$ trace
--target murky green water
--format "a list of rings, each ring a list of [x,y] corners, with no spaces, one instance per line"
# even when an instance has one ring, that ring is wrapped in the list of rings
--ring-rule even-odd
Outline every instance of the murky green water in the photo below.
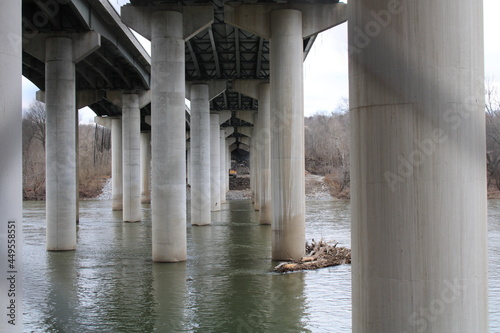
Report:
[[[143,223],[127,224],[121,222],[121,214],[111,211],[109,201],[81,201],[81,217],[78,235],[78,249],[74,252],[49,253],[45,252],[45,223],[44,202],[26,202],[24,207],[25,255],[24,263],[25,279],[24,319],[26,332],[305,332],[332,332],[339,333],[351,331],[350,266],[346,265],[302,273],[276,274],[270,272],[274,264],[270,260],[271,233],[270,226],[258,226],[258,212],[254,212],[249,201],[230,201],[222,212],[213,214],[213,226],[188,228],[188,262],[176,264],[154,264],[151,260],[151,227],[149,205],[143,208]],[[341,201],[307,201],[307,238],[334,240],[345,246],[350,246],[350,222],[349,203]],[[491,332],[499,332],[500,290],[500,201],[490,201],[490,292]]]

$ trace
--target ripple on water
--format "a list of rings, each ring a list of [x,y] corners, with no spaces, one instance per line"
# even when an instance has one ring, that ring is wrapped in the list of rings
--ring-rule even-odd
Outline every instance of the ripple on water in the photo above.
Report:
[[[270,273],[274,263],[270,260],[271,242],[271,227],[258,225],[258,216],[248,200],[237,200],[223,206],[224,211],[213,214],[214,224],[210,227],[188,227],[188,262],[176,264],[154,264],[151,260],[151,234],[150,205],[143,206],[144,220],[139,223],[121,223],[121,214],[110,210],[110,201],[81,201],[77,251],[64,253],[46,253],[45,248],[45,203],[31,202],[24,205],[25,262],[24,289],[25,330],[29,332],[270,332],[327,332],[346,333],[351,331],[351,266],[347,265],[300,273],[284,274]],[[350,223],[349,202],[335,200],[331,201],[306,201],[307,239],[336,240],[340,245],[350,247]],[[500,332],[500,200],[489,200],[489,249],[490,332]]]

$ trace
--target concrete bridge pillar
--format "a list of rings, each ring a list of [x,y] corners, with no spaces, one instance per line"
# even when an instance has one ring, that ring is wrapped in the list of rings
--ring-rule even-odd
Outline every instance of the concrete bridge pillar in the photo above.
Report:
[[[46,187],[47,241],[46,248],[50,251],[74,250],[76,246],[76,230],[75,217],[77,213],[77,194],[76,121],[76,113],[75,64],[80,61],[100,47],[100,34],[92,32],[80,33],[54,32],[49,34],[41,33],[32,38],[24,46],[24,50],[45,63],[45,84],[46,122]]]
[[[271,82],[271,125],[274,129],[271,139],[271,176],[273,180],[272,191],[274,206],[272,255],[273,259],[301,258],[305,252],[305,177],[304,154],[304,121],[303,98],[303,73],[302,12],[295,10],[284,9],[271,12],[271,29],[272,35],[270,52]]]
[[[360,0],[349,3],[350,86],[351,152],[352,264],[353,332],[488,332],[487,230],[484,93],[483,12],[482,1],[444,0],[437,5],[428,1],[405,1]]]
[[[112,211],[123,211],[123,161],[122,154],[123,150],[122,145],[122,118],[111,118],[111,147],[112,169]]]
[[[152,96],[152,116],[151,120],[152,132],[152,242],[153,262],[172,262],[185,261],[187,257],[186,220],[186,145],[185,122],[185,41],[190,38],[213,22],[213,6],[184,7],[174,6],[135,7],[130,4],[122,7],[122,20],[128,25],[146,38],[151,39],[152,57],[151,76]]]
[[[22,186],[22,85],[21,81],[22,73],[22,66],[21,1],[11,1],[3,4],[0,13],[0,130],[0,185],[2,189],[0,193],[0,229],[2,249],[1,253],[5,259],[4,270],[1,275],[0,289],[7,291],[9,287],[7,279],[7,244],[9,231],[15,229],[17,233],[16,244],[17,261],[15,267],[18,272],[18,283],[22,282]],[[0,320],[0,332],[22,332],[22,294],[22,284],[19,284],[19,292],[15,299],[17,306],[17,321],[15,325],[8,324],[10,318],[4,314]],[[4,296],[0,302],[2,309],[6,309],[9,305],[9,299]]]
[[[221,204],[226,202],[226,183],[228,172],[228,170],[226,170],[226,154],[225,150],[226,144],[225,145],[226,138],[226,134],[224,129],[220,129],[220,169],[221,167],[220,174],[220,186]]]
[[[141,178],[141,203],[145,204],[149,204],[151,201],[151,132],[141,132],[141,164],[140,168]]]
[[[219,114],[212,113],[210,116],[210,161],[211,197],[211,211],[220,211],[221,207],[220,178],[220,169],[221,171],[220,162],[220,145]]]
[[[270,156],[271,151],[270,104],[270,85],[268,80],[261,80],[256,79],[252,80],[233,80],[233,89],[241,93],[251,97],[259,101],[259,109],[253,120],[254,126],[252,137],[252,147],[254,162],[256,169],[252,170],[252,174],[256,172],[253,178],[256,178],[252,183],[254,201],[256,209],[261,211],[259,220],[261,224],[271,224],[272,220],[271,170],[271,163]],[[255,193],[258,188],[259,192]]]
[[[254,194],[253,198],[254,208],[258,212],[260,209],[261,185],[260,160],[260,153],[259,148],[261,148],[257,146],[257,137],[260,129],[259,116],[258,112],[253,114],[254,120],[254,125],[252,133],[251,141],[251,153],[253,156],[251,167],[253,171],[254,181],[253,179]]]
[[[229,169],[231,169],[231,153],[229,148],[229,144],[227,140],[228,139],[225,139],[225,143],[226,159],[226,168],[228,171],[226,177],[226,192],[227,194],[230,190],[230,186],[229,181],[230,183],[229,173]],[[227,133],[226,131],[226,135],[228,135]]]
[[[46,110],[46,194],[47,232],[47,250],[74,250],[76,246],[76,228],[75,224],[76,208],[76,141],[75,124],[76,120],[75,63],[99,46],[99,40],[86,39],[86,36],[56,35],[48,35],[45,40]]]
[[[272,227],[273,231],[272,258],[277,260],[294,258],[298,259],[305,254],[305,200],[304,131],[303,80],[303,38],[337,25],[346,20],[346,5],[337,3],[331,4],[302,4],[288,3],[282,4],[243,5],[225,4],[225,22],[270,39],[270,83],[271,95],[270,99],[272,136],[271,137],[271,157],[272,197],[274,202]]]
[[[260,173],[260,202],[260,224],[271,224],[273,211],[272,208],[272,195],[271,191],[272,187],[271,168],[271,128],[270,124],[271,120],[270,109],[270,85],[267,83],[263,83],[259,85],[259,110],[258,114],[259,120],[258,122],[259,126],[256,138],[256,145],[260,163],[259,167]]]
[[[209,88],[207,84],[197,84],[191,86],[191,137],[190,141],[191,167],[191,225],[206,225],[211,223],[211,165],[211,150],[210,125]]]
[[[152,47],[152,89],[153,93],[152,104],[152,201],[153,243],[153,260],[173,262],[186,260],[186,179],[185,156],[185,83],[184,62],[183,17],[182,13],[170,11],[152,13],[151,39]]]
[[[191,124],[190,147],[191,193],[191,225],[206,225],[211,224],[211,130],[210,101],[225,91],[226,87],[226,80],[214,80],[212,81],[207,81],[187,82],[189,97],[191,104]]]
[[[141,178],[140,167],[141,157],[140,146],[141,148],[140,120],[139,95],[134,93],[124,93],[122,96],[122,138],[123,178],[123,222],[136,222],[141,220]]]

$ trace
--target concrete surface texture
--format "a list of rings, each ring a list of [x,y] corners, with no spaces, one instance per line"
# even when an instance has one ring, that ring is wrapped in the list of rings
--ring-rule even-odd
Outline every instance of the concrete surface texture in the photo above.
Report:
[[[487,250],[483,48],[483,17],[482,2],[444,0],[437,6],[427,1],[407,2],[362,0],[349,3],[349,42],[352,46],[349,67],[352,146],[351,163],[353,332],[488,332],[487,275]]]

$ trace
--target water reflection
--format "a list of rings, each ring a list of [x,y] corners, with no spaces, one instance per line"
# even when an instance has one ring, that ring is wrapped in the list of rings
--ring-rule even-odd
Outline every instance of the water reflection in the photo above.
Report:
[[[46,261],[47,266],[48,290],[43,308],[45,313],[43,320],[44,325],[48,331],[65,332],[71,332],[76,322],[78,315],[76,312],[79,307],[78,288],[77,269],[75,260],[76,254],[72,251],[66,252],[49,252]]]
[[[177,263],[171,264],[157,263],[152,266],[153,286],[152,290],[155,308],[154,314],[155,320],[154,329],[160,332],[173,332],[188,331],[191,329],[190,316],[188,304],[187,279],[187,270],[186,263]],[[145,317],[151,316],[146,312],[142,314]],[[149,328],[148,332],[153,332],[153,328]]]
[[[254,212],[250,200],[228,201],[220,212],[215,213],[213,226],[188,227],[188,263],[160,264],[151,262],[151,230],[150,205],[143,205],[143,221],[139,223],[122,223],[120,213],[111,211],[109,201],[81,202],[81,215],[78,236],[78,249],[74,252],[45,252],[45,203],[25,203],[24,220],[25,242],[24,254],[25,278],[24,320],[26,332],[313,332],[327,332],[344,333],[351,332],[351,270],[349,264],[305,273],[275,274],[271,272],[274,264],[271,260],[271,227],[258,225],[258,212]],[[349,202],[337,201],[307,201],[307,238],[334,240],[345,246],[350,245],[350,225]],[[492,332],[500,332],[499,318],[500,306],[500,200],[489,200],[490,328]]]

